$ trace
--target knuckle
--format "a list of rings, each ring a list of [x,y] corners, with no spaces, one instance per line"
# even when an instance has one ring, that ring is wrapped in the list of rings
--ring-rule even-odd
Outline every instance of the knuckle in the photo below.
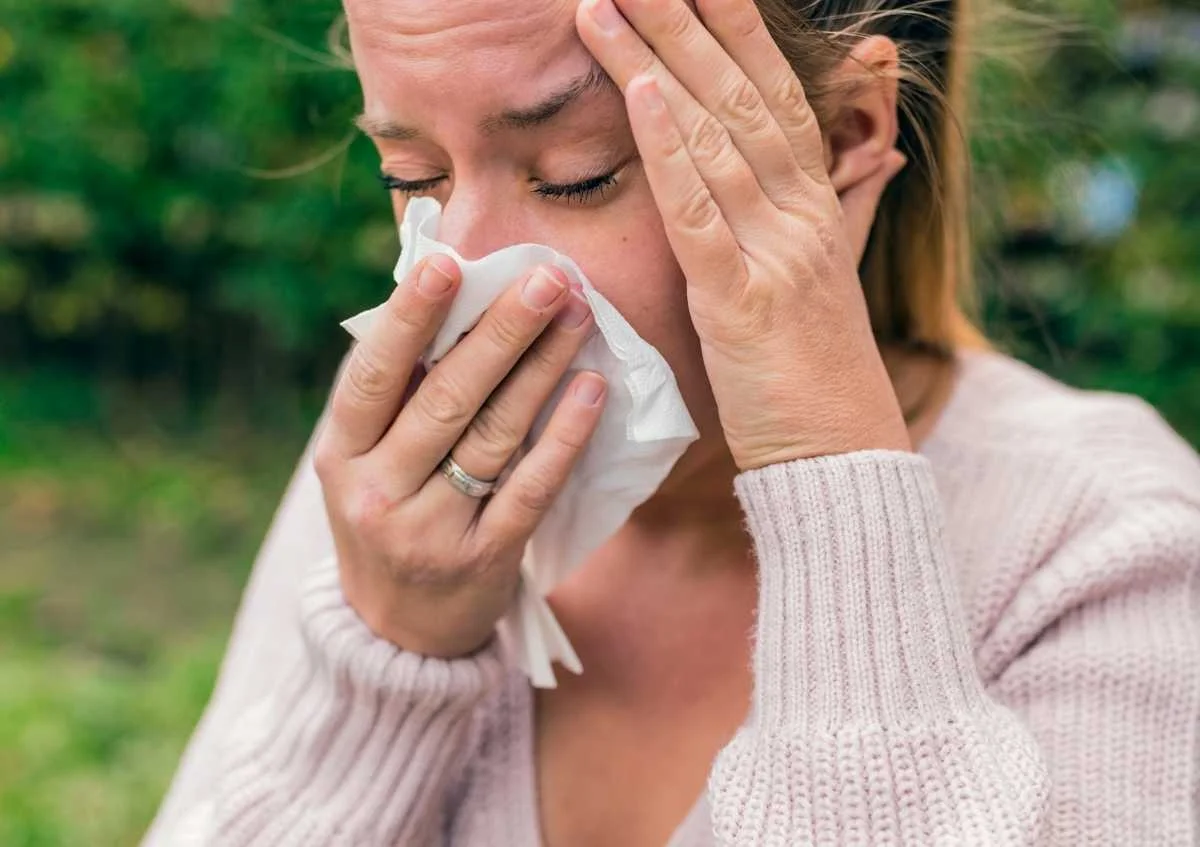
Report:
[[[748,78],[743,77],[728,84],[725,89],[726,93],[724,98],[725,108],[731,119],[751,130],[758,131],[765,129],[768,125],[766,110],[757,88]]]
[[[694,156],[701,160],[714,158],[724,154],[727,150],[730,143],[730,137],[724,126],[715,118],[709,114],[695,122],[689,134],[688,145]]]
[[[774,97],[781,106],[780,124],[793,139],[820,133],[820,127],[803,85],[793,74],[789,74],[779,85]]]
[[[723,194],[734,191],[741,197],[748,197],[747,192],[758,187],[757,177],[750,171],[745,162],[739,155],[730,153],[714,157],[704,170],[707,182],[716,187]]]
[[[652,143],[656,146],[663,159],[680,164],[687,162],[691,155],[688,146],[688,141],[680,132],[671,132],[658,135]]]
[[[763,20],[755,4],[741,3],[725,3],[724,13],[727,19],[726,27],[737,37],[741,39],[747,39],[756,34],[763,25]]]
[[[718,214],[716,205],[706,187],[701,186],[692,191],[681,203],[678,218],[681,227],[690,231],[703,232],[708,230],[716,224]]]
[[[511,416],[503,406],[488,404],[475,417],[463,442],[471,445],[471,451],[492,464],[505,463],[524,438],[511,423]]]
[[[591,431],[586,421],[577,420],[563,426],[554,436],[557,441],[568,455],[573,455],[583,450],[590,440]]]
[[[574,346],[574,339],[566,336],[563,332],[557,331],[533,345],[525,352],[522,362],[522,369],[539,377],[556,374],[564,370],[570,359]]]
[[[686,5],[681,3],[674,3],[670,4],[654,4],[656,8],[661,10],[661,26],[665,37],[673,41],[686,45],[694,35],[694,15]],[[665,10],[662,6],[668,6]]]
[[[347,369],[345,378],[349,396],[352,402],[359,405],[372,405],[386,398],[392,389],[392,381],[387,370],[366,345],[359,344],[355,349],[355,360]]]
[[[422,301],[417,298],[411,298],[407,296],[407,289],[412,286],[398,286],[388,300],[382,314],[383,318],[388,321],[393,330],[403,333],[412,333],[424,329],[434,305],[431,301]]]
[[[422,414],[432,422],[441,426],[457,429],[465,428],[472,416],[472,409],[463,391],[450,379],[443,375],[437,378],[427,379],[418,392],[419,404]]]
[[[807,96],[803,85],[793,72],[785,75],[776,83],[775,98],[783,105],[807,111]]]
[[[506,353],[516,352],[524,349],[529,344],[529,332],[519,321],[509,317],[504,317],[497,315],[488,324],[487,336],[496,347]]]
[[[550,471],[544,467],[530,470],[520,482],[515,493],[515,497],[518,504],[524,510],[536,513],[542,513],[548,510],[556,496],[558,488]]]
[[[318,439],[314,446],[312,459],[314,471],[323,485],[328,485],[336,476],[343,463],[343,459],[335,447],[332,439],[327,428]]]

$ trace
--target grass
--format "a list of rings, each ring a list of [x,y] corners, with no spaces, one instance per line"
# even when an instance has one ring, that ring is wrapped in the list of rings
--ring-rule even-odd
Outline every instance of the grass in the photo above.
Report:
[[[275,439],[235,432],[173,439],[145,433],[107,438],[69,428],[42,428],[36,436],[0,430],[0,711],[0,845],[7,847],[122,847],[137,844],[154,813],[188,737],[209,695],[245,576],[304,437]]]

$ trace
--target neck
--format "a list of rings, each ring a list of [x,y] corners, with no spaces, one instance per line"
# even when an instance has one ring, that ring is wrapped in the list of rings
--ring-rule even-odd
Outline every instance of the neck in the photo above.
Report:
[[[683,568],[689,571],[706,571],[730,565],[741,568],[752,550],[750,540],[743,527],[744,517],[734,493],[733,481],[738,472],[722,437],[707,435],[695,443],[652,497],[636,509],[619,535],[623,543],[642,551],[642,556],[650,555],[654,561],[691,563]]]
[[[696,441],[653,497],[639,507],[618,533],[553,590],[549,600],[587,669],[582,685],[594,684],[635,700],[670,692],[685,700],[695,700],[714,676],[746,668],[745,634],[752,625],[757,583],[751,541],[743,528],[743,516],[732,490],[736,469],[721,438]],[[579,685],[573,678],[563,686]]]

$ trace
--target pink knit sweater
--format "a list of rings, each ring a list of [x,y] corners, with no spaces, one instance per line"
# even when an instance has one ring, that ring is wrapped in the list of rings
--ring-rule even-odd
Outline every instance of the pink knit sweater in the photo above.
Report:
[[[949,407],[919,455],[869,452],[780,464],[744,474],[735,481],[760,564],[751,715],[713,762],[707,789],[668,846],[825,844],[1118,845],[1196,844],[1200,754],[1200,460],[1145,404],[1132,398],[1072,391],[1009,359],[990,354],[967,354]],[[531,738],[531,691],[493,648],[471,659],[443,661],[407,654],[372,636],[343,600],[332,565],[314,567],[331,549],[315,478],[303,462],[255,570],[213,701],[146,843],[150,845],[476,845],[534,847],[539,844]]]

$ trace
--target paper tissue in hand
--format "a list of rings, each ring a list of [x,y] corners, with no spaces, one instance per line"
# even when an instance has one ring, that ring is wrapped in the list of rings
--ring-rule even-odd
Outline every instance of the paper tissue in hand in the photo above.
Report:
[[[552,660],[579,674],[583,666],[543,597],[618,530],[634,510],[654,492],[698,433],[667,363],[597,291],[575,263],[548,246],[532,244],[512,245],[474,261],[466,261],[451,247],[436,240],[442,207],[430,197],[410,200],[401,227],[401,256],[393,277],[399,284],[422,258],[439,252],[452,256],[462,268],[463,282],[447,319],[423,358],[427,367],[434,366],[475,323],[499,295],[527,271],[540,264],[554,264],[580,284],[594,314],[596,328],[535,422],[529,443],[539,438],[573,374],[582,369],[597,371],[608,380],[608,396],[598,427],[561,492],[527,545],[522,564],[522,582],[514,606],[499,624],[505,642],[536,687],[555,687]],[[342,325],[357,339],[363,338],[379,308],[346,320]]]

